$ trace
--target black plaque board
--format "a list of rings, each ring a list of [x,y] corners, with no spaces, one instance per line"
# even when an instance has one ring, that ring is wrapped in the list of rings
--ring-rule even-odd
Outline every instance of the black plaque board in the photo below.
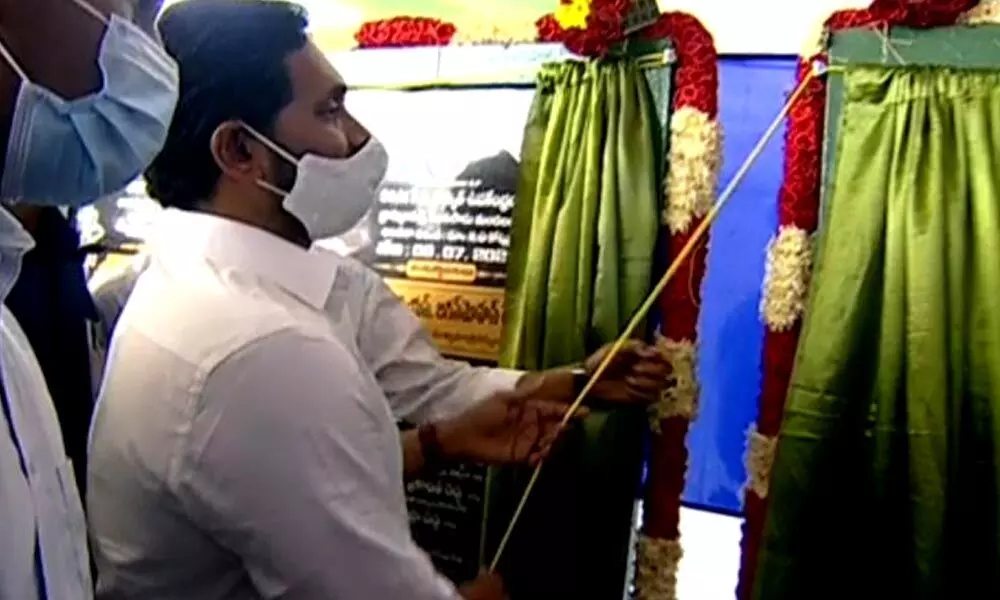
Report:
[[[482,528],[485,506],[486,467],[466,463],[455,463],[407,482],[406,488],[408,509],[412,533],[416,542],[428,553],[438,570],[456,583],[472,580],[479,572],[482,541]]]
[[[386,278],[405,278],[420,281],[442,281],[489,288],[504,288],[512,222],[512,216],[519,165],[517,159],[502,150],[495,155],[471,162],[451,183],[433,185],[419,185],[403,182],[388,182],[381,191],[376,211],[376,270]],[[425,270],[436,267],[436,271]]]

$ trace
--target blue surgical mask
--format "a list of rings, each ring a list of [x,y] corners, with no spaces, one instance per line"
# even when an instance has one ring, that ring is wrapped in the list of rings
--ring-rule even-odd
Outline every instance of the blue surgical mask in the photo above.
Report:
[[[120,191],[141,174],[160,150],[166,138],[178,95],[179,77],[176,63],[151,37],[129,22],[115,15],[108,19],[83,0],[71,0],[91,16],[107,25],[97,59],[104,81],[101,91],[76,100],[66,100],[31,80],[7,48],[0,41],[0,54],[22,80],[14,111],[3,175],[0,181],[0,201],[41,205],[83,206]]]

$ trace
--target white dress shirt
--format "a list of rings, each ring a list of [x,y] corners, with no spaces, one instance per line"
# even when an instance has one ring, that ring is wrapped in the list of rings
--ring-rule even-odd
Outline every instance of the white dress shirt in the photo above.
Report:
[[[396,418],[420,422],[452,415],[496,389],[512,387],[519,373],[475,369],[442,360],[414,317],[365,269],[330,252],[308,252],[258,229],[209,215],[166,211],[147,266],[116,326],[92,434],[88,503],[99,571],[98,597],[120,599],[203,600],[281,598],[287,600],[456,599],[454,587],[440,577],[410,536],[403,489],[402,459]],[[384,324],[370,319],[390,313]]]
[[[0,417],[0,600],[84,600],[92,597],[85,522],[71,464],[66,455],[57,417],[42,373],[28,340],[11,312],[4,305],[0,317],[0,366],[3,384]],[[0,299],[6,298],[18,276],[23,255],[33,246],[33,241],[17,220],[4,209],[0,209]]]
[[[492,393],[512,389],[522,376],[522,372],[502,369],[472,368],[467,363],[444,358],[424,326],[387,286],[378,274],[354,258],[339,256],[334,250],[318,247],[312,251],[316,254],[334,254],[327,259],[335,267],[329,278],[332,284],[323,308],[341,338],[354,339],[368,368],[374,373],[397,419],[417,424],[453,415]],[[149,263],[149,256],[144,253],[123,270],[91,289],[99,317],[92,340],[94,344],[93,354],[94,380],[99,385],[102,379],[109,344],[118,320],[137,280]]]
[[[98,320],[92,324],[90,329],[92,380],[94,388],[94,395],[97,396],[103,376],[103,371],[114,327],[140,274],[148,267],[149,258],[147,254],[141,253],[131,260],[119,271],[114,273],[109,277],[92,277],[88,284],[97,312]]]

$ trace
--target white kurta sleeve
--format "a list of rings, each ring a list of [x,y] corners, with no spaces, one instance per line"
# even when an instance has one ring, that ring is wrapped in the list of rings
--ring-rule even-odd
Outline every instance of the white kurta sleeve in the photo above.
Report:
[[[285,330],[264,338],[224,361],[207,378],[190,432],[177,432],[186,440],[173,487],[185,511],[220,544],[238,556],[262,596],[291,600],[370,599],[453,600],[459,597],[453,586],[436,572],[427,556],[417,547],[410,536],[404,498],[401,454],[396,426],[377,388],[338,343]]]
[[[404,305],[376,275],[369,282],[368,296],[365,305],[366,311],[359,329],[358,342],[361,351],[389,402],[397,419],[419,424],[451,417],[478,403],[493,393],[513,389],[523,375],[520,371],[474,367],[464,362],[445,359],[426,329],[409,308]]]

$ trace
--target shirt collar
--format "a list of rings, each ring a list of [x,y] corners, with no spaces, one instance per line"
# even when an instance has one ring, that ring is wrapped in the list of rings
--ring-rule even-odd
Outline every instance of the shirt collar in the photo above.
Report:
[[[19,276],[22,262],[24,255],[34,247],[34,240],[18,220],[6,208],[0,208],[0,301],[4,301],[9,294]]]
[[[226,218],[201,212],[167,209],[162,213],[151,242],[156,252],[163,252],[166,256],[195,255],[206,259],[213,263],[249,273],[272,282],[319,310],[324,306],[334,283],[338,258],[333,253],[304,249],[262,229]]]

